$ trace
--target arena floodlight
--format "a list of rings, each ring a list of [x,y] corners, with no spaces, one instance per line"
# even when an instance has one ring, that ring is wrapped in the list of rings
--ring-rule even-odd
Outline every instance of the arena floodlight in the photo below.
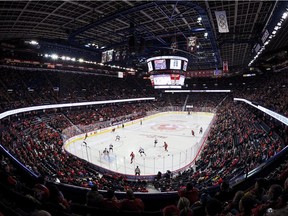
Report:
[[[52,54],[51,57],[53,60],[56,60],[60,57],[56,54]]]

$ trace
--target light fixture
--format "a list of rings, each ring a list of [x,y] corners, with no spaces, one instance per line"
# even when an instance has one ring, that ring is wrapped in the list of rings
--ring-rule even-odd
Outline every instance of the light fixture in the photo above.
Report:
[[[51,57],[52,59],[57,60],[58,59],[58,55],[56,54],[52,54]]]

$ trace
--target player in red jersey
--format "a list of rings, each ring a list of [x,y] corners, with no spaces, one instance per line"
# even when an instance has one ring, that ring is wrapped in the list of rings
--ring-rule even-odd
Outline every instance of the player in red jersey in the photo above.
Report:
[[[163,146],[166,152],[167,151],[168,153],[168,151],[167,147],[168,149],[168,145],[165,141]]]
[[[132,164],[135,157],[135,153],[134,155],[133,150],[130,155],[131,159],[131,162],[130,163]]]
[[[193,136],[195,136],[195,134],[194,130],[191,130],[192,137]]]

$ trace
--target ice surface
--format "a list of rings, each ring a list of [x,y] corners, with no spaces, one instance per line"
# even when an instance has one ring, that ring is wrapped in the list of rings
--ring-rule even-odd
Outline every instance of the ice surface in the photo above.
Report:
[[[136,166],[140,166],[141,176],[146,175],[155,175],[159,171],[163,173],[168,170],[173,171],[180,169],[190,164],[193,160],[203,142],[203,136],[208,132],[206,131],[214,116],[212,113],[208,113],[196,112],[189,115],[185,112],[171,112],[169,113],[161,113],[146,117],[142,120],[142,124],[137,120],[125,124],[124,128],[120,127],[115,130],[115,132],[111,132],[111,128],[89,136],[83,143],[85,134],[79,138],[77,138],[65,144],[65,149],[71,153],[92,163],[112,171],[124,174],[134,175]],[[109,149],[109,144],[113,144],[113,150],[108,155],[102,154],[105,148]],[[146,156],[140,156],[139,149],[141,147],[145,150]],[[130,154],[133,150],[135,158],[131,164]],[[168,152],[163,148],[164,140],[168,145]],[[192,137],[191,130],[194,130],[196,136]],[[154,148],[154,141],[156,137],[158,142]],[[120,135],[120,141],[116,140],[116,135]],[[199,133],[201,126],[203,129],[203,133]]]

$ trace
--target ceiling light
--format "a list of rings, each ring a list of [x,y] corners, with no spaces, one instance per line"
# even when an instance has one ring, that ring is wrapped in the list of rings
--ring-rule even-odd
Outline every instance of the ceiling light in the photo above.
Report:
[[[58,55],[57,54],[53,54],[52,53],[51,58],[55,60],[58,59]]]
[[[34,40],[31,40],[29,43],[29,44],[34,45],[38,45],[38,42]]]

